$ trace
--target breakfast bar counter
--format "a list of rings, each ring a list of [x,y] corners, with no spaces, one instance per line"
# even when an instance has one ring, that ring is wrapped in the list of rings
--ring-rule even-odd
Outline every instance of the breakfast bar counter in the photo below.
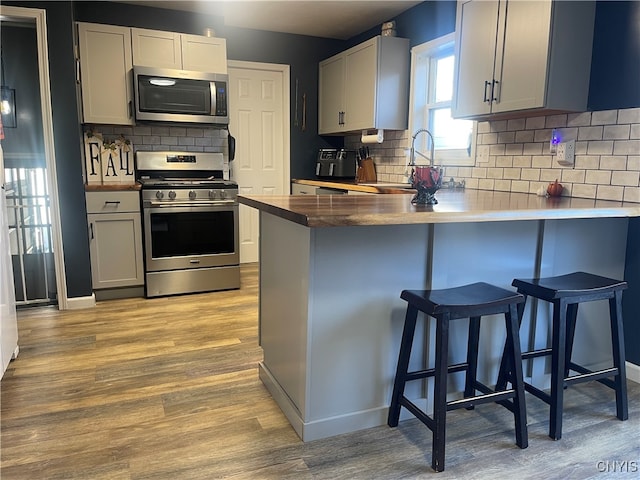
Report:
[[[260,366],[260,377],[300,437],[306,441],[386,424],[406,304],[399,297],[403,289],[447,288],[482,280],[511,290],[511,279],[555,275],[580,270],[614,278],[623,278],[628,218],[640,215],[640,204],[469,190],[439,190],[435,207],[411,205],[411,194],[382,195],[238,196],[240,203],[260,210],[260,342],[264,356]],[[583,328],[573,356],[578,363],[595,366],[611,358],[608,334],[602,332],[597,317],[608,314],[608,305],[595,302],[580,311]],[[490,385],[502,352],[504,330],[497,325],[481,338],[478,379]],[[537,338],[521,341],[538,347],[545,341],[551,312],[541,305],[534,316],[528,303],[522,326],[536,323]],[[467,325],[460,325],[460,330],[451,330],[451,362],[464,361]],[[405,392],[419,405],[432,404],[418,381]],[[525,370],[525,377],[535,377],[537,382],[549,382],[542,366]],[[463,377],[454,376],[448,391],[454,398],[463,388]],[[435,352],[416,344],[415,358],[432,359]],[[416,335],[434,335],[430,324]]]

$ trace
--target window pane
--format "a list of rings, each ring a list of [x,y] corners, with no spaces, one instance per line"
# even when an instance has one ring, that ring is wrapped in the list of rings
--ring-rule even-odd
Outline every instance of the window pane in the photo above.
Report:
[[[469,120],[451,119],[451,108],[441,108],[431,110],[431,123],[435,140],[435,147],[440,150],[445,149],[467,149],[470,147],[473,124],[473,122]]]
[[[453,54],[448,56],[437,59],[436,66],[436,77],[435,98],[435,102],[449,101],[452,99],[452,95],[454,82],[453,73],[454,75],[454,58]]]

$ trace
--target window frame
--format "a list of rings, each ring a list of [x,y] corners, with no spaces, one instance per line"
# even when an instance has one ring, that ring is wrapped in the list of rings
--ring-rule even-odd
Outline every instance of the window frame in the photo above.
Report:
[[[440,108],[447,105],[452,108],[454,98],[449,102],[427,103],[429,93],[426,89],[435,89],[434,71],[431,67],[431,61],[445,53],[451,53],[455,56],[455,33],[451,33],[419,45],[414,46],[411,50],[411,69],[409,123],[409,132],[408,147],[411,146],[413,133],[420,129],[426,128],[431,132],[430,123],[430,113],[433,109]],[[443,166],[475,166],[475,157],[477,124],[474,120],[471,137],[471,151],[469,155],[465,149],[447,150],[435,150],[435,164]],[[415,148],[421,153],[429,154],[431,140],[427,141],[427,135],[423,135],[416,138]],[[417,154],[416,162],[421,156]],[[455,84],[452,89],[455,95]]]

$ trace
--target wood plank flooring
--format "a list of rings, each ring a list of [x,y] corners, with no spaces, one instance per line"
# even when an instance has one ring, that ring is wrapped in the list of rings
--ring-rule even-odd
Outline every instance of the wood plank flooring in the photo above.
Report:
[[[529,448],[522,451],[515,446],[511,413],[495,405],[483,405],[472,411],[461,410],[449,413],[446,470],[438,475],[430,469],[431,434],[418,420],[406,420],[395,430],[385,426],[307,443],[301,442],[260,381],[256,367],[262,356],[257,343],[258,265],[243,267],[241,290],[155,299],[105,300],[92,309],[60,312],[50,307],[19,312],[20,356],[12,362],[1,383],[1,480],[66,479],[345,479],[412,479],[417,478],[464,479],[638,478],[640,469],[640,385],[629,382],[630,420],[622,422],[616,419],[613,392],[600,384],[583,384],[567,389],[563,438],[555,443],[547,437],[547,406],[528,394]]]

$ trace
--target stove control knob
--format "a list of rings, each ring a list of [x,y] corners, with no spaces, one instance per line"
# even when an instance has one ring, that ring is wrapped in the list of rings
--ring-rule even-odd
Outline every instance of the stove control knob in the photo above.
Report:
[[[220,198],[223,199],[227,198],[227,194],[225,190],[221,190],[220,193]]]
[[[215,199],[216,195],[216,191],[214,190],[209,190],[208,194],[210,199]]]
[[[168,193],[170,199],[173,200],[176,198],[176,192],[174,191],[170,191],[169,194]]]
[[[190,199],[193,200],[196,198],[196,192],[192,190],[188,192],[190,193],[188,194]]]
[[[161,200],[164,197],[164,193],[161,191],[157,191],[155,195],[157,199]]]

